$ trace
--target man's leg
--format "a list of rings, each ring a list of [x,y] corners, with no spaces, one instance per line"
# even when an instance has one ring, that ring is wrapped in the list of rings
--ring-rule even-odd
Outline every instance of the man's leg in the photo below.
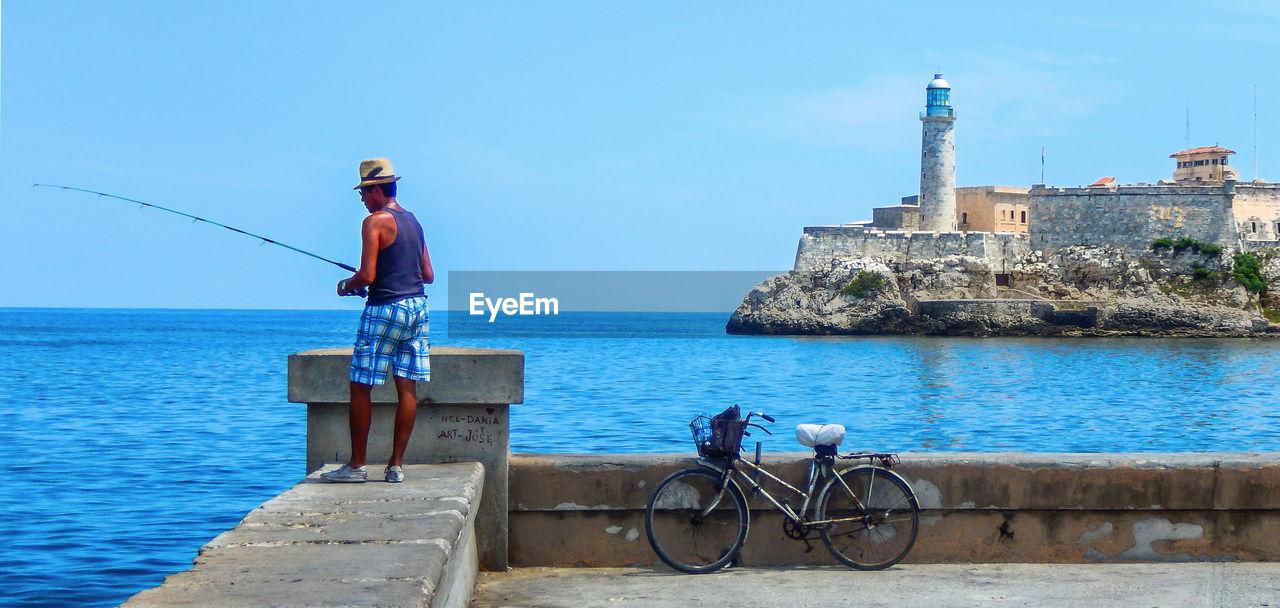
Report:
[[[393,380],[397,391],[398,401],[398,406],[394,426],[393,447],[388,466],[402,466],[402,462],[413,428],[416,417],[417,398],[416,393],[416,384],[413,380],[393,375]]]
[[[354,468],[363,467],[366,462],[367,444],[371,418],[371,397],[372,385],[355,382],[350,382],[350,389],[349,426],[351,445],[351,458],[347,466]]]

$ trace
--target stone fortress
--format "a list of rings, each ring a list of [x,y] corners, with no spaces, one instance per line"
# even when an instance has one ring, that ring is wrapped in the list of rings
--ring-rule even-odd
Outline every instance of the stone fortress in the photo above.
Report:
[[[1228,159],[1235,152],[1218,146],[1189,149],[1171,155],[1177,164],[1171,179],[1150,183],[1119,185],[1109,176],[1083,187],[999,186],[956,187],[954,137],[957,117],[950,100],[951,86],[939,73],[926,86],[926,108],[920,114],[922,137],[919,194],[902,198],[901,204],[874,208],[872,220],[803,228],[792,272],[767,281],[748,295],[727,328],[734,333],[945,333],[1213,335],[1246,335],[1280,331],[1280,326],[1270,327],[1265,294],[1249,296],[1229,280],[1235,253],[1251,252],[1262,258],[1262,274],[1280,290],[1280,184],[1257,180],[1242,183]],[[837,293],[860,269],[889,278],[889,286],[867,302],[850,302],[849,293]],[[1152,244],[1162,239],[1195,244],[1191,256],[1184,247],[1153,250]],[[1106,323],[1133,315],[1155,317],[1147,322]],[[1121,301],[1128,314],[1110,305]]]

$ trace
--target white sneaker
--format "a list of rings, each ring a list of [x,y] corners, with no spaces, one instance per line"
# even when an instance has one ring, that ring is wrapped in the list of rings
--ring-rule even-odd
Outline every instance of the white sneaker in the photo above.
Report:
[[[327,482],[356,483],[362,483],[367,481],[367,473],[365,467],[351,468],[344,463],[339,469],[321,474],[320,478]]]
[[[401,466],[388,466],[385,472],[385,482],[398,483],[403,482],[404,478],[403,472]]]

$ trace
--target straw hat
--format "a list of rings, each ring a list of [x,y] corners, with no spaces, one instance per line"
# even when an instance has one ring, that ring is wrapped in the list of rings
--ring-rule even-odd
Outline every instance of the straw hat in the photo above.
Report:
[[[359,173],[361,181],[354,189],[372,185],[388,183],[397,181],[401,178],[393,174],[394,170],[390,161],[386,158],[374,158],[361,161],[359,167]]]

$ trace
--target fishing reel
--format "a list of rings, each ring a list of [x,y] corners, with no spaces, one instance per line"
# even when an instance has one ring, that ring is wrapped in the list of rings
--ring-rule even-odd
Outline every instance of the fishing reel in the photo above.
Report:
[[[363,287],[357,290],[351,291],[341,294],[344,297],[352,296],[367,297],[368,293],[367,291],[367,287]],[[345,292],[345,280],[340,283]]]

